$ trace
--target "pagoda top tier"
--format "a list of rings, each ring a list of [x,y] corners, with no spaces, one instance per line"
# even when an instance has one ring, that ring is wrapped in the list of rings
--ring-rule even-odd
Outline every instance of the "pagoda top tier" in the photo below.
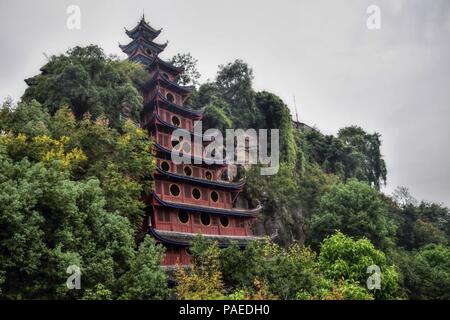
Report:
[[[154,39],[161,33],[162,29],[155,29],[148,24],[145,20],[144,14],[138,24],[138,25],[131,30],[128,30],[125,28],[126,33],[130,38],[135,39],[141,36],[147,39],[153,40]]]
[[[132,40],[131,42],[126,45],[119,45],[123,52],[127,54],[130,60],[143,63],[144,64],[148,64],[154,60],[157,55],[163,51],[167,47],[168,42],[162,44],[154,42],[154,40],[160,33],[162,29],[157,30],[150,26],[150,24],[146,22],[143,15],[137,26],[130,30],[125,29],[126,33]]]

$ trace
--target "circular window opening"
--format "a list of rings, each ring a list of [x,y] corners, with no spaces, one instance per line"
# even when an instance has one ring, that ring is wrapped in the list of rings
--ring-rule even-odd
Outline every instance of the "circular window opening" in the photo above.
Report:
[[[170,166],[168,162],[164,161],[162,161],[161,164],[161,169],[164,171],[170,171]]]
[[[169,77],[167,73],[162,73],[162,75],[165,79],[169,80]]]
[[[171,120],[173,125],[174,125],[178,127],[180,124],[180,119],[176,116],[172,116]]]
[[[188,223],[189,219],[189,216],[187,212],[181,211],[182,212],[178,212],[178,218],[180,222],[184,224]]]
[[[219,196],[217,192],[216,191],[212,191],[211,194],[211,199],[213,202],[217,202],[219,198]]]
[[[184,172],[186,176],[190,176],[192,175],[192,171],[191,167],[186,166],[185,168],[184,166]]]
[[[167,100],[172,103],[175,101],[175,98],[173,94],[169,93],[167,93],[166,96]]]
[[[173,196],[178,197],[180,193],[180,187],[179,189],[178,185],[172,184],[170,187],[170,194]]]
[[[153,52],[148,48],[145,50],[148,55],[152,56],[153,54]]]
[[[210,171],[206,171],[205,174],[206,179],[208,180],[212,180],[212,173]]]
[[[229,218],[225,216],[221,216],[223,217],[220,217],[220,222],[223,227],[228,227],[229,225]]]
[[[194,199],[199,200],[201,196],[201,193],[199,189],[198,188],[194,188],[192,191],[192,195]]]
[[[211,221],[211,219],[209,215],[205,213],[202,213],[200,217],[201,223],[206,226],[210,225]]]
[[[190,249],[191,248],[186,248],[185,251],[188,256],[190,256],[192,253]]]

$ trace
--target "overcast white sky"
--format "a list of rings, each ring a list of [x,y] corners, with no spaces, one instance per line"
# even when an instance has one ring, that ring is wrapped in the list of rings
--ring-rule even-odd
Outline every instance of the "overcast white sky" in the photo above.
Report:
[[[169,39],[169,45],[162,57],[168,58],[178,52],[191,52],[199,61],[199,68],[204,80],[215,77],[218,65],[240,58],[249,63],[254,70],[256,89],[270,91],[280,95],[289,106],[293,106],[292,95],[296,95],[301,121],[319,127],[325,134],[336,133],[339,128],[354,124],[359,125],[371,132],[379,131],[383,138],[383,151],[388,167],[388,186],[385,192],[389,193],[397,186],[408,186],[415,197],[450,204],[450,163],[449,159],[450,113],[450,0],[396,0],[296,1],[290,0],[229,0],[225,1],[207,0],[133,0],[124,1],[112,0],[81,1],[49,0],[0,0],[0,99],[10,96],[17,101],[26,87],[23,79],[35,75],[46,60],[44,55],[59,54],[76,45],[98,44],[108,53],[121,54],[118,43],[128,43],[123,27],[133,28],[144,11],[147,20],[156,28],[164,27],[160,43]],[[368,30],[366,26],[366,9],[371,3],[381,8],[381,30]],[[66,26],[68,5],[78,5],[81,10],[81,30],[69,30]]]

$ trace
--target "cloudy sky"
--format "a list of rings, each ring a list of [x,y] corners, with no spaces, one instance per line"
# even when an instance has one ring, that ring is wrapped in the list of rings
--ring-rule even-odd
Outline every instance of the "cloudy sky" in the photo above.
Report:
[[[269,90],[281,96],[295,114],[292,96],[296,96],[301,121],[318,127],[325,133],[330,134],[347,125],[358,124],[370,132],[377,131],[383,135],[383,150],[388,166],[388,185],[384,192],[389,193],[397,186],[407,186],[416,198],[440,202],[450,205],[450,124],[450,0],[349,0],[345,1],[321,0],[308,1],[290,0],[216,0],[126,0],[67,1],[63,0],[0,0],[0,100],[10,95],[16,102],[26,88],[23,79],[36,74],[46,60],[46,55],[59,54],[76,45],[98,44],[108,53],[121,55],[117,43],[128,43],[123,27],[133,28],[143,13],[154,27],[164,29],[159,39],[170,44],[162,56],[168,58],[179,52],[189,52],[200,61],[198,66],[204,81],[214,78],[218,65],[240,58],[249,63],[254,68],[255,88]],[[366,12],[368,5],[378,5],[381,15],[381,30],[369,30],[366,25],[368,16]],[[81,11],[81,30],[69,30],[66,25],[69,16],[66,12],[69,5],[78,5]]]

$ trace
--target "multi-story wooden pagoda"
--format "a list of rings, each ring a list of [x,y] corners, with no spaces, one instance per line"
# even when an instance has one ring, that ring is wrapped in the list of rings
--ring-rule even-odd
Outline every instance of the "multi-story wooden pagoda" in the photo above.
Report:
[[[145,225],[150,235],[167,248],[163,264],[168,266],[177,264],[188,265],[190,261],[189,247],[195,235],[199,233],[218,242],[220,247],[225,247],[233,241],[243,248],[249,240],[261,239],[252,235],[251,225],[261,207],[252,209],[236,208],[236,201],[244,185],[244,181],[233,182],[227,181],[227,164],[205,164],[202,154],[195,154],[196,147],[187,141],[172,143],[171,135],[174,129],[182,129],[193,138],[194,132],[194,121],[202,120],[202,113],[185,105],[186,99],[191,95],[193,87],[181,86],[177,84],[177,77],[183,70],[161,59],[159,55],[165,48],[168,43],[160,44],[153,41],[162,32],[153,28],[142,18],[137,26],[131,30],[126,30],[126,34],[132,39],[131,43],[120,47],[132,61],[143,64],[149,72],[149,78],[142,88],[142,94],[144,98],[144,105],[141,117],[141,126],[146,129],[153,139],[157,165],[154,175],[154,189],[151,197],[147,200],[149,205]],[[173,147],[183,149],[193,162],[202,164],[176,164],[170,160]]]

